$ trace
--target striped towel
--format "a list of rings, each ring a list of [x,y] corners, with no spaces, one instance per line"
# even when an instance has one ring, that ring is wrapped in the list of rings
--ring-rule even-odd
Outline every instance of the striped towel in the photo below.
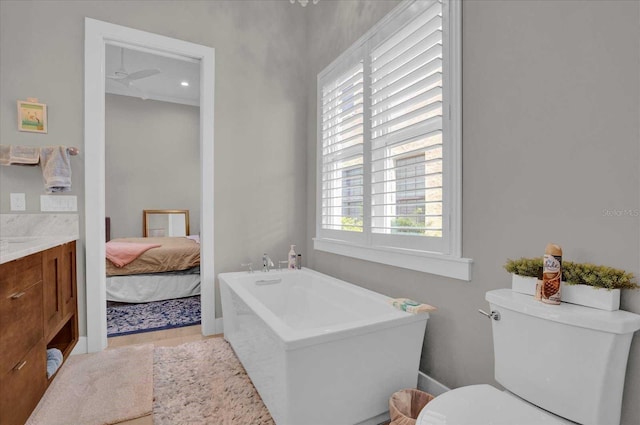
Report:
[[[436,311],[437,309],[436,307],[426,304],[417,302],[413,300],[405,298],[399,298],[395,299],[389,299],[389,303],[400,310],[415,314],[420,313],[426,313]]]
[[[30,165],[34,166],[38,164],[40,160],[40,149],[37,147],[10,145],[0,145],[0,165]]]

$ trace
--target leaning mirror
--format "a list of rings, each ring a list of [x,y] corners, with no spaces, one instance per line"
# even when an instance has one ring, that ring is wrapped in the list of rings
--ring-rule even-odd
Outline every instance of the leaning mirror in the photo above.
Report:
[[[162,237],[185,236],[189,236],[189,210],[143,210],[143,237]]]

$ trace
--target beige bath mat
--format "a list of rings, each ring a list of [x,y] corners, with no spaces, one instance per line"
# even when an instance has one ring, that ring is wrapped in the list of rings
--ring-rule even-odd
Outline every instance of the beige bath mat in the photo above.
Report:
[[[61,368],[58,374],[31,416],[26,425],[106,425],[146,416],[151,414],[153,401],[153,345],[149,344],[107,350],[99,353],[71,356]]]
[[[153,419],[154,425],[167,425],[184,424],[197,425],[204,424],[231,425],[274,425],[273,420],[242,366],[227,342],[221,338],[213,338],[202,341],[189,343],[174,347],[156,347],[154,354],[154,394]]]

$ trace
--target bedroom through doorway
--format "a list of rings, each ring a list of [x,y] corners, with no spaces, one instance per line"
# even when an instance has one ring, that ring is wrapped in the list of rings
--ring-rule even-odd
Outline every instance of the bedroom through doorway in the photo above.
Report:
[[[106,43],[105,113],[105,175],[107,336],[111,337],[201,324],[200,288],[200,213],[201,197],[199,181],[200,148],[199,63],[172,58]]]
[[[85,191],[85,239],[86,319],[86,342],[81,336],[79,352],[98,352],[107,348],[106,302],[106,275],[105,194],[106,188],[105,175],[106,161],[105,157],[106,49],[110,45],[148,53],[198,64],[200,88],[199,118],[199,175],[196,184],[199,188],[200,197],[199,214],[201,263],[200,267],[201,287],[201,331],[204,336],[222,333],[222,318],[216,318],[214,239],[214,147],[215,48],[85,17],[84,69],[85,165],[84,175]],[[148,167],[146,160],[147,154],[138,157],[137,167]],[[124,62],[125,73],[135,73],[138,69],[129,70]]]

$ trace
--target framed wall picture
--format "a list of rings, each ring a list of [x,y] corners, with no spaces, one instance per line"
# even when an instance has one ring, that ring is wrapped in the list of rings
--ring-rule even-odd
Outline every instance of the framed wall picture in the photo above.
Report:
[[[21,101],[17,101],[18,121],[18,127],[20,131],[43,133],[47,133],[47,108],[46,104],[29,101]]]

